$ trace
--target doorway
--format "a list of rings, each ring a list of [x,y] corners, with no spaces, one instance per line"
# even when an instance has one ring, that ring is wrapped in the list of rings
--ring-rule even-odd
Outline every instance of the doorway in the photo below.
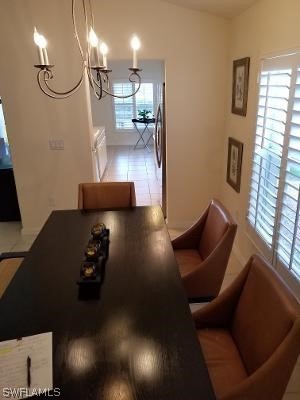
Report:
[[[14,177],[12,161],[8,139],[6,131],[6,127],[1,96],[0,99],[0,222],[13,221],[21,221],[20,213]]]
[[[142,81],[140,89],[135,96],[125,99],[113,98],[108,96],[99,103],[91,92],[91,103],[93,124],[96,131],[105,131],[107,162],[103,173],[97,175],[96,180],[105,181],[133,181],[135,185],[137,205],[161,205],[165,214],[166,194],[166,160],[165,143],[164,94],[165,66],[162,60],[142,60],[139,65],[142,70],[141,75]],[[131,61],[112,61],[109,66],[112,70],[111,77],[111,91],[117,95],[126,95],[133,92],[136,88],[135,84],[128,81],[128,66]]]

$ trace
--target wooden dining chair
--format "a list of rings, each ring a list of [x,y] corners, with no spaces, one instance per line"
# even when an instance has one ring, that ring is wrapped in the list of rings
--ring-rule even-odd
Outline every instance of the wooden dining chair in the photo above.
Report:
[[[216,396],[217,400],[280,400],[283,396],[290,377],[300,352],[300,304],[296,298],[270,264],[256,254],[251,257],[244,269],[232,284],[213,301],[193,314],[198,337]]]
[[[221,203],[217,200],[212,200],[207,208],[196,223],[184,233],[172,241],[175,256],[178,263],[183,284],[190,302],[196,301],[197,302],[210,301],[218,295],[222,284],[236,232],[237,226],[229,213]]]
[[[20,266],[27,253],[28,252],[9,252],[7,253],[1,253],[0,256],[0,299]]]
[[[99,183],[79,183],[78,200],[78,208],[82,210],[114,210],[118,209],[131,208],[136,206],[136,202],[134,182],[103,182]]]

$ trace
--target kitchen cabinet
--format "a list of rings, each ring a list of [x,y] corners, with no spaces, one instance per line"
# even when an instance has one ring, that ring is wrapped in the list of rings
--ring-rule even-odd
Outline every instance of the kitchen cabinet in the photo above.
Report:
[[[99,181],[102,179],[106,168],[107,162],[107,151],[106,140],[105,127],[95,127],[94,136],[94,150],[93,148],[94,159],[96,174],[96,180]]]

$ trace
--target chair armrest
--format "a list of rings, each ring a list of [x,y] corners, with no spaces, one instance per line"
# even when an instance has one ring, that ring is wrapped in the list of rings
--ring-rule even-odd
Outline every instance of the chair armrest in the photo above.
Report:
[[[247,378],[239,384],[233,387],[231,391],[224,396],[221,400],[259,399],[265,399],[280,400],[284,397],[285,390],[299,355],[300,349],[300,342],[299,338],[300,334],[300,317],[295,320],[295,321],[290,331],[271,356],[255,371]]]
[[[208,206],[196,223],[188,229],[182,234],[171,241],[174,250],[184,249],[191,248],[197,248],[199,244],[202,231],[208,214],[209,208],[209,206]]]
[[[220,241],[213,251],[209,255],[207,258],[202,261],[196,269],[196,267],[188,274],[183,279],[183,283],[187,293],[188,293],[190,298],[199,297],[199,293],[201,293],[201,297],[213,298],[217,296],[221,288],[232,247],[236,232],[237,226],[234,224],[230,225]]]
[[[1,253],[0,256],[0,261],[7,259],[14,258],[25,258],[28,253],[29,252],[26,251],[22,252],[9,252]]]
[[[215,328],[228,327],[230,323],[244,285],[246,281],[252,260],[252,256],[246,266],[241,272],[232,284],[210,303],[201,309],[193,313],[193,318],[197,329],[211,328]]]

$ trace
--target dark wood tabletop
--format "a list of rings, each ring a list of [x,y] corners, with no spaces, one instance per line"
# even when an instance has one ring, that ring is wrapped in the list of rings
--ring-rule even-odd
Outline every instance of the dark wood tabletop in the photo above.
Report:
[[[86,213],[78,210],[56,211],[52,213],[33,245],[28,255],[0,301],[0,341],[49,331],[53,331],[53,367],[54,387],[60,388],[62,400],[210,400],[215,399],[180,278],[179,272],[160,207],[137,207],[131,210],[96,212]],[[110,230],[110,248],[99,298],[81,299],[77,282],[81,262],[84,258],[84,250],[90,236],[91,225],[103,221]]]

